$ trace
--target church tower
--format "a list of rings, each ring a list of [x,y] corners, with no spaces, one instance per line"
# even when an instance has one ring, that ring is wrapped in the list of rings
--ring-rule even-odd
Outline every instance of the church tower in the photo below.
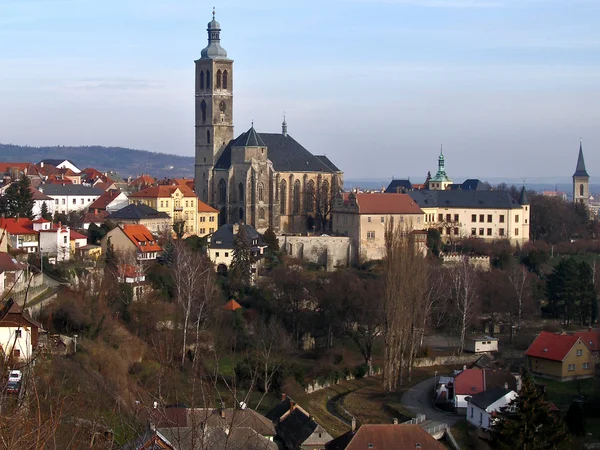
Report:
[[[575,173],[573,175],[573,199],[575,203],[581,203],[589,207],[589,176],[586,170],[582,148],[582,142],[580,139],[580,145],[578,159]]]
[[[215,19],[215,12],[213,8],[213,19],[208,25],[208,46],[202,50],[200,59],[195,61],[195,188],[197,196],[203,201],[211,205],[215,203],[213,181],[213,168],[220,154],[233,137],[233,61],[227,58],[227,52],[220,46],[220,25]]]

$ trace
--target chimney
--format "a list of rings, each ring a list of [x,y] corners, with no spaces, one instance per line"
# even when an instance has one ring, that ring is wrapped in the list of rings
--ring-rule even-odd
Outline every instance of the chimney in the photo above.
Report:
[[[44,162],[42,162],[44,161],[40,162],[40,167],[43,168],[44,166]]]
[[[282,393],[281,396],[281,401],[285,401],[287,396],[286,397],[286,393]]]
[[[235,223],[237,224],[233,224],[233,235],[237,235],[239,230],[239,224]]]
[[[356,418],[354,417],[352,417],[351,426],[351,430],[353,434],[356,430]]]
[[[393,423],[394,425],[398,425],[398,420],[397,418],[393,418]]]
[[[466,370],[467,368],[467,366],[465,365],[463,365],[463,370]]]

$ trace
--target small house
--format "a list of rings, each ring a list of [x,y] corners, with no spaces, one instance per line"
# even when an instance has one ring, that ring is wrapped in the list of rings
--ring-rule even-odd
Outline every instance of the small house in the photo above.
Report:
[[[493,418],[500,410],[511,402],[517,397],[517,393],[513,390],[501,387],[496,387],[468,398],[467,417],[468,422],[477,427],[487,430],[493,425]]]
[[[477,336],[473,337],[468,337],[465,341],[464,351],[472,353],[494,352],[498,352],[498,339],[493,337],[487,336]]]

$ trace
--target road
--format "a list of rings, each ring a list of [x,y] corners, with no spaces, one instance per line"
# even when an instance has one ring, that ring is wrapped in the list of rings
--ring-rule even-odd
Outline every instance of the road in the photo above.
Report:
[[[450,427],[465,417],[441,411],[433,407],[431,397],[435,382],[435,376],[413,386],[402,395],[401,402],[402,405],[416,415],[419,414],[425,414],[427,419],[440,422],[447,423]]]

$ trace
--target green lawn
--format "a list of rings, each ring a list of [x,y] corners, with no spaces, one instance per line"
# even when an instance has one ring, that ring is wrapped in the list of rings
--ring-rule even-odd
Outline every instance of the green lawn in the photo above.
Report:
[[[562,411],[566,411],[569,407],[574,399],[580,396],[590,397],[598,393],[599,379],[593,378],[561,382],[554,380],[550,380],[542,378],[535,378],[535,382],[546,386],[546,397],[552,402]]]

